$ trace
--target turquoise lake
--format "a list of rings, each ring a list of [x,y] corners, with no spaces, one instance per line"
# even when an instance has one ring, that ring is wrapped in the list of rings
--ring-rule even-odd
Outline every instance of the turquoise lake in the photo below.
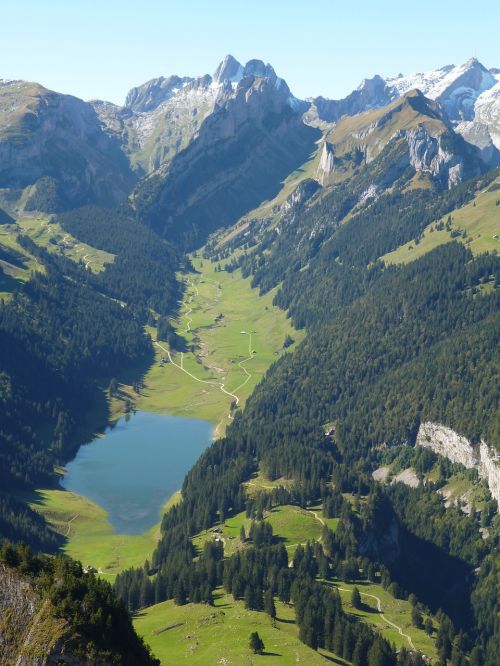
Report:
[[[212,440],[213,427],[211,422],[143,412],[136,412],[120,420],[115,426],[108,428],[103,436],[80,448],[77,455],[67,466],[67,472],[61,483],[65,489],[88,498],[108,511],[110,522],[117,533],[128,534],[141,534],[154,525],[159,519],[162,507],[168,498],[181,487],[185,475]]]

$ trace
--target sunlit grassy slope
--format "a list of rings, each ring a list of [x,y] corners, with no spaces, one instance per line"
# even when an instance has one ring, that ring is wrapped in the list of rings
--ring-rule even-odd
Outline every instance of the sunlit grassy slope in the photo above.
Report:
[[[220,590],[215,593],[215,607],[190,604],[176,607],[171,600],[151,607],[138,614],[134,621],[135,628],[151,647],[155,655],[160,659],[163,666],[172,666],[185,663],[194,666],[233,666],[262,664],[283,666],[299,664],[313,666],[330,663],[343,664],[348,663],[322,650],[316,652],[299,641],[293,608],[276,600],[277,620],[274,627],[266,613],[245,610],[243,602],[233,600],[232,596],[223,594]],[[265,644],[265,655],[253,655],[249,649],[249,634],[258,631]]]
[[[142,535],[126,535],[116,534],[109,522],[106,511],[89,499],[62,489],[45,489],[37,491],[29,498],[31,506],[42,514],[53,529],[65,538],[64,552],[73,558],[82,562],[84,566],[92,565],[104,576],[113,578],[119,572],[130,567],[143,566],[145,559],[150,559],[160,534],[159,523]],[[179,495],[175,494],[164,507],[164,511],[179,499]]]
[[[482,191],[469,203],[451,213],[451,231],[446,231],[447,214],[443,219],[431,224],[424,230],[423,237],[417,245],[414,240],[381,257],[388,264],[407,263],[420,257],[439,245],[455,240],[464,244],[476,255],[485,252],[500,251],[500,205],[496,205],[500,198],[500,177]],[[436,229],[440,221],[444,224],[445,228],[441,230]]]

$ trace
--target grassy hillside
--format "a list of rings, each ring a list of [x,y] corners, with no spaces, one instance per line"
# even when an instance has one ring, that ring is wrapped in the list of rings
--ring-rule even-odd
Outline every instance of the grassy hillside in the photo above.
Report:
[[[407,263],[422,256],[436,247],[453,239],[465,244],[475,254],[486,252],[500,251],[500,205],[496,205],[500,199],[500,176],[486,188],[477,194],[472,201],[426,227],[417,245],[414,239],[382,257],[386,264],[396,264]],[[448,217],[451,217],[451,223],[447,226]]]
[[[437,655],[435,644],[436,626],[435,619],[433,636],[429,636],[422,629],[418,629],[412,624],[411,615],[412,607],[408,601],[394,598],[391,594],[380,585],[363,581],[354,584],[336,580],[331,584],[339,590],[344,608],[347,612],[357,617],[380,631],[384,637],[399,648],[405,647],[419,650],[427,656],[434,659]],[[362,607],[358,610],[352,606],[351,599],[353,587],[358,587],[361,595]],[[378,599],[380,601],[381,613],[378,607]]]
[[[128,568],[142,565],[146,559],[150,559],[159,537],[160,522],[142,535],[125,535],[115,533],[108,519],[107,512],[89,499],[62,489],[40,489],[28,498],[30,506],[42,514],[51,528],[66,539],[62,550],[72,558],[81,561],[83,565],[95,567],[110,582],[118,572]],[[165,505],[164,512],[180,498],[177,492]]]
[[[291,557],[297,545],[310,540],[319,540],[321,536],[322,524],[321,511],[308,511],[297,506],[287,505],[276,507],[270,512],[266,512],[265,518],[272,526],[274,535],[285,545]],[[224,542],[224,552],[227,557],[243,546],[240,536],[240,530],[243,526],[247,535],[252,521],[246,517],[245,511],[229,518],[221,525],[216,526],[222,532],[216,536]],[[208,530],[197,535],[193,539],[193,544],[201,551],[206,540],[212,539],[212,531]]]
[[[348,663],[323,649],[316,652],[299,641],[293,608],[276,600],[277,619],[274,626],[267,614],[245,610],[243,602],[238,601],[218,590],[215,595],[214,607],[198,604],[188,604],[184,606],[175,606],[171,600],[148,608],[138,614],[134,620],[134,627],[165,666],[187,663],[193,666],[227,666],[263,664],[286,666],[294,664],[306,664],[310,666],[332,663],[341,665]],[[258,631],[265,644],[265,652],[263,656],[253,655],[248,646],[250,632]]]
[[[63,230],[59,224],[55,223],[51,217],[44,214],[35,214],[31,216],[24,216],[18,219],[15,224],[4,225],[0,226],[0,245],[20,255],[23,261],[14,263],[0,258],[0,266],[5,274],[0,281],[0,298],[9,296],[18,283],[28,281],[31,271],[43,269],[34,257],[19,245],[16,239],[18,235],[28,237],[38,245],[46,249],[51,253],[60,254],[76,262],[82,261],[87,268],[95,272],[99,272],[103,270],[106,264],[113,263],[114,255],[81,242]]]
[[[164,602],[140,611],[134,619],[134,626],[164,666],[186,662],[190,664],[258,664],[261,660],[271,664],[289,664],[302,663],[311,666],[327,662],[341,664],[348,663],[338,657],[323,650],[315,652],[299,641],[293,606],[282,603],[276,598],[277,620],[275,626],[264,612],[245,610],[243,601],[236,601],[220,589],[214,593],[214,607],[199,604],[175,605],[173,601]],[[432,659],[436,659],[435,630],[432,637],[411,624],[411,607],[410,602],[396,599],[379,585],[360,582],[356,584],[362,596],[362,609],[353,609],[351,602],[353,584],[334,581],[331,585],[339,589],[344,608],[350,614],[371,625],[398,648],[413,646]],[[248,636],[256,630],[264,641],[266,654],[262,657],[252,655],[248,648]],[[382,613],[378,609],[377,598],[381,603]]]

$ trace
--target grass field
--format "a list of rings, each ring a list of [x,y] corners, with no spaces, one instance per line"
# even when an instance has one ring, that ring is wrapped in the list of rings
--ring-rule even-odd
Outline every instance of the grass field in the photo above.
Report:
[[[134,626],[164,666],[174,666],[185,663],[195,666],[234,666],[266,664],[283,666],[299,664],[313,666],[331,663],[342,665],[348,663],[322,650],[316,652],[299,641],[293,608],[276,600],[277,620],[274,627],[265,613],[245,610],[244,604],[219,590],[215,595],[215,607],[189,604],[184,606],[176,606],[170,601],[153,606],[139,613],[134,620]],[[248,648],[249,634],[256,630],[264,641],[265,653],[261,656],[252,654]]]
[[[59,224],[53,222],[49,215],[40,214],[20,218],[15,224],[0,226],[0,244],[5,246],[23,255],[24,266],[17,266],[1,260],[0,264],[6,276],[0,276],[0,298],[7,298],[18,284],[28,280],[32,271],[43,270],[43,268],[36,258],[30,254],[19,245],[16,239],[18,235],[29,237],[38,245],[45,248],[50,252],[63,255],[75,261],[81,261],[91,270],[95,272],[103,270],[105,264],[114,261],[114,255],[102,251],[80,242],[62,229]]]
[[[44,489],[37,491],[28,498],[29,504],[43,515],[51,527],[65,538],[64,552],[73,558],[81,561],[84,566],[91,565],[111,580],[119,572],[130,567],[143,565],[145,560],[150,558],[160,535],[160,522],[143,535],[126,535],[116,534],[108,519],[106,511],[88,499],[65,490],[53,489]],[[165,506],[164,511],[180,498],[176,493]]]
[[[396,599],[380,585],[362,581],[352,584],[337,580],[332,583],[333,587],[343,588],[339,590],[345,611],[354,615],[377,628],[388,641],[395,644],[397,648],[405,647],[410,648],[408,638],[404,636],[394,627],[389,624],[387,620],[400,627],[403,633],[410,637],[416,649],[420,650],[429,657],[434,659],[437,655],[435,645],[435,632],[432,637],[427,635],[424,630],[418,629],[411,624],[411,605],[408,601]],[[352,589],[357,586],[361,594],[363,608],[359,610],[352,607],[351,602]],[[379,597],[383,613],[378,612],[377,600],[372,597]],[[437,629],[436,623],[434,622],[435,629]]]
[[[303,544],[309,540],[319,540],[323,529],[321,512],[315,509],[310,511],[291,505],[275,507],[271,512],[266,512],[264,517],[272,526],[274,536],[284,543],[291,558],[297,545]],[[221,525],[216,526],[223,530],[219,538],[223,539],[225,556],[230,555],[243,546],[239,536],[242,525],[248,535],[252,520],[246,517],[245,511],[225,520]],[[200,552],[203,548],[204,542],[210,539],[214,527],[195,536],[192,541]],[[332,523],[331,527],[335,530],[336,524]],[[329,519],[334,522],[338,519]]]
[[[264,613],[246,610],[242,602],[236,601],[218,589],[215,594],[215,606],[195,605],[176,606],[171,600],[140,611],[134,620],[134,624],[139,634],[143,636],[163,665],[183,663],[198,664],[230,664],[287,663],[322,664],[327,660],[331,663],[344,664],[343,660],[323,651],[314,652],[298,641],[298,632],[295,624],[293,607],[283,604],[276,600],[277,620],[275,628]],[[350,601],[353,584],[334,581],[332,586],[341,588],[340,593],[345,611],[370,624],[398,648],[410,646],[408,636],[415,647],[432,659],[436,658],[435,639],[411,625],[411,606],[409,602],[395,599],[379,585],[361,582],[357,584],[362,596],[363,607],[359,610],[353,608]],[[257,631],[264,641],[266,654],[261,657],[253,655],[248,651],[248,636],[253,631]],[[374,596],[381,600],[382,614],[378,611],[377,602]],[[393,626],[391,622],[400,627],[403,635]]]
[[[196,273],[182,276],[188,285],[179,317],[173,324],[189,350],[183,353],[171,353],[175,364],[161,362],[166,356],[167,343],[161,343],[162,348],[156,346],[156,360],[144,378],[145,387],[139,396],[125,388],[139,409],[209,420],[218,426],[217,434],[221,435],[230,420],[229,411],[234,398],[221,390],[222,383],[226,391],[238,397],[240,408],[271,364],[282,354],[285,337],[289,334],[297,341],[303,338],[303,333],[295,331],[283,312],[272,305],[273,292],[260,297],[257,289],[250,288],[250,279],[243,279],[239,271],[232,274],[216,270],[216,264],[199,258],[193,258]],[[156,338],[154,329],[151,334]]]
[[[500,198],[500,189],[495,189],[496,186],[500,186],[500,178],[497,178],[494,182],[476,196],[473,201],[451,213],[452,222],[451,229],[455,231],[466,232],[466,237],[458,236],[454,239],[466,245],[475,255],[485,252],[500,251],[500,205],[495,205]],[[418,245],[413,240],[382,257],[386,264],[392,264],[407,263],[420,257],[440,245],[453,240],[449,231],[436,229],[437,221],[426,228]],[[446,223],[448,215],[441,220]]]

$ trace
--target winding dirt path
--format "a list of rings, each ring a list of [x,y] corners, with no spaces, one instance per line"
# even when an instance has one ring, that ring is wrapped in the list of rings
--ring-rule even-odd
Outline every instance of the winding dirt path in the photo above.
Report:
[[[312,514],[317,521],[319,521],[322,526],[325,527],[326,525],[325,521],[318,515],[316,511],[311,510],[307,509],[308,512]]]
[[[155,344],[166,353],[172,365],[173,365],[196,381],[200,383],[206,384],[219,387],[222,392],[231,397],[235,400],[238,406],[239,401],[239,397],[234,394],[226,390],[224,383],[208,380],[199,379],[194,375],[184,368],[182,364],[179,364],[174,361],[169,350],[160,343],[155,340]]]
[[[184,352],[180,353],[180,363],[176,363],[173,358],[170,351],[158,341],[154,342],[160,349],[166,353],[171,364],[197,382],[216,387],[226,395],[234,400],[237,407],[241,401],[237,394],[248,382],[253,375],[243,366],[254,357],[252,347],[252,332],[244,334],[249,336],[248,352],[248,356],[236,364],[245,375],[244,381],[232,391],[227,390],[224,382],[201,379],[195,376],[184,367]],[[193,311],[191,304],[194,298],[194,294],[190,294],[189,298],[185,304],[187,310],[183,315],[187,322],[184,332],[188,333],[192,332],[191,326],[193,319],[189,316]],[[203,279],[214,283],[217,289],[214,303],[219,302],[222,291],[219,283],[208,278]],[[197,296],[199,296],[199,290],[194,282],[189,281],[189,285],[195,290]],[[228,413],[228,418],[233,419],[232,413]],[[86,255],[82,258],[85,260],[88,255]],[[216,427],[217,433],[219,426]]]
[[[360,595],[363,596],[369,597],[376,600],[377,604],[377,608],[381,618],[388,624],[397,630],[402,637],[406,638],[411,649],[416,650],[415,646],[413,643],[411,636],[403,632],[402,628],[387,618],[383,612],[382,607],[381,601],[379,597],[375,595],[360,591]],[[339,587],[335,587],[340,591],[347,592],[351,592],[353,591],[346,588]]]
[[[77,514],[67,522],[67,528],[66,537],[69,537],[71,528],[71,524],[74,520],[78,518],[80,514]]]

